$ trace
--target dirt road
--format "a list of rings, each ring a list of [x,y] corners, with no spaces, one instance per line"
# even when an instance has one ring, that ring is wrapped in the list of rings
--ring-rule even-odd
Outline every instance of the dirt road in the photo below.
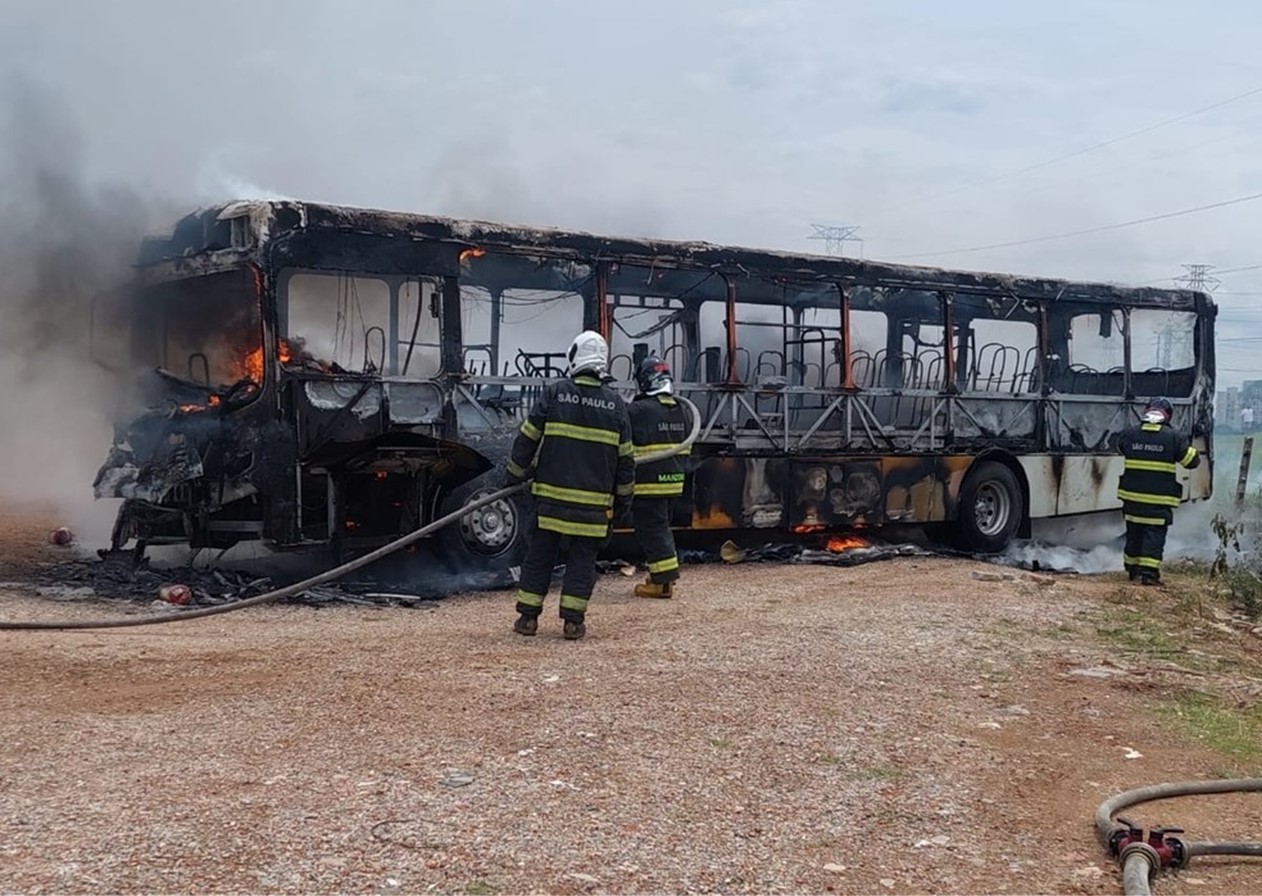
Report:
[[[511,634],[511,594],[457,595],[431,610],[273,606],[169,626],[87,633],[0,633],[0,890],[20,892],[754,892],[1119,893],[1119,877],[1093,836],[1092,810],[1114,792],[1164,781],[1259,773],[1254,755],[1229,756],[1164,711],[1170,696],[1220,681],[1204,662],[1181,673],[1180,657],[1129,649],[1109,626],[1157,596],[1124,588],[1116,577],[1035,578],[965,561],[906,559],[847,569],[771,565],[688,568],[683,597],[669,602],[636,601],[622,576],[600,580],[585,642],[562,641],[553,598],[536,639]],[[1145,823],[1182,824],[1191,839],[1262,839],[1262,798],[1219,797],[1157,805],[1134,813]],[[1262,863],[1203,861],[1155,883],[1160,894],[1262,892]],[[0,617],[85,617],[150,608],[56,602],[9,592],[0,595]],[[1200,655],[1255,655],[1262,640],[1206,623]]]

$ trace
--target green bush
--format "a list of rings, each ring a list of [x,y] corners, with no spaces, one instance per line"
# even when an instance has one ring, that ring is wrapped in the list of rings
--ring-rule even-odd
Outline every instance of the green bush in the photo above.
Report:
[[[1231,519],[1220,513],[1215,515],[1211,522],[1211,528],[1218,542],[1215,551],[1215,558],[1210,569],[1210,578],[1220,582],[1229,600],[1255,621],[1262,616],[1262,560],[1257,549],[1259,541],[1258,536],[1262,529],[1258,524],[1259,504],[1256,498],[1244,508],[1240,519]]]

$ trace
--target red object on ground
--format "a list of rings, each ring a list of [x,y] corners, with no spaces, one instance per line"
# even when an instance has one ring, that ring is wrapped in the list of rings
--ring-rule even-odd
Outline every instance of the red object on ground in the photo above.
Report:
[[[164,585],[159,588],[159,598],[170,603],[182,605],[188,604],[191,600],[192,596],[191,590],[187,585],[179,584]]]
[[[59,527],[50,531],[49,540],[53,545],[64,546],[71,544],[74,539],[72,531],[66,527]]]

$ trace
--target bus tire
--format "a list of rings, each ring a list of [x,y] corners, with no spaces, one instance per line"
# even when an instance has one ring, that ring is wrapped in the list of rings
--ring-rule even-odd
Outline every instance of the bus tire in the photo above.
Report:
[[[1019,531],[1025,512],[1025,502],[1020,483],[1010,468],[1000,462],[984,461],[968,474],[959,494],[959,533],[964,548],[980,553],[993,554],[1003,551]]]
[[[525,552],[527,535],[534,525],[533,502],[528,494],[519,493],[473,511],[437,532],[437,548],[444,562],[454,571],[499,571],[520,565]],[[482,496],[498,489],[498,485],[491,477],[483,476],[471,482],[460,485],[444,495],[439,505],[437,516],[445,515]]]

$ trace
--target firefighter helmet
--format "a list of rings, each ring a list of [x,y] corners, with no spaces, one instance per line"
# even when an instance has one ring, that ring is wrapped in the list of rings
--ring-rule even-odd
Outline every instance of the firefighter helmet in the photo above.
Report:
[[[670,367],[666,362],[654,355],[650,355],[640,362],[636,374],[636,381],[641,393],[647,395],[670,394],[672,390],[673,376]]]
[[[1157,397],[1149,400],[1144,409],[1143,418],[1145,422],[1167,424],[1171,421],[1173,413],[1173,406],[1165,397]]]
[[[568,351],[569,375],[588,372],[603,376],[608,368],[608,346],[605,339],[598,333],[591,331],[583,331],[573,341]]]

